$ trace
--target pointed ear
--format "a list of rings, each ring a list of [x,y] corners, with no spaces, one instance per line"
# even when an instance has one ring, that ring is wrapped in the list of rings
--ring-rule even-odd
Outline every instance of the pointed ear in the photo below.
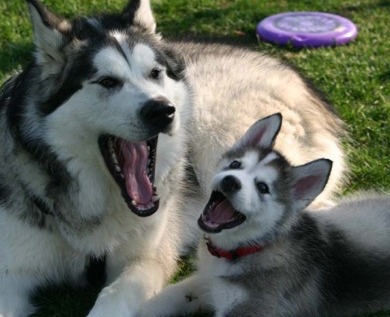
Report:
[[[140,26],[150,33],[154,33],[156,28],[156,23],[151,9],[150,0],[130,0],[126,8],[124,9],[123,13],[124,19],[130,22],[128,23],[136,24]]]
[[[331,171],[332,165],[332,161],[327,159],[321,159],[310,162],[304,165],[298,166],[292,168],[292,174],[293,178],[292,185],[292,189],[293,199],[297,208],[302,209],[309,205],[323,190],[328,180]]]
[[[270,148],[272,147],[279,132],[281,127],[282,121],[282,116],[279,112],[270,116],[261,119],[254,123],[247,131],[242,138],[239,139],[234,146],[234,148],[247,147],[253,147]]]
[[[37,62],[42,65],[50,68],[49,72],[53,72],[64,63],[64,58],[60,50],[66,41],[66,34],[69,34],[71,30],[71,23],[65,19],[59,17],[54,14],[38,0],[27,0],[34,33],[34,41],[37,51]]]

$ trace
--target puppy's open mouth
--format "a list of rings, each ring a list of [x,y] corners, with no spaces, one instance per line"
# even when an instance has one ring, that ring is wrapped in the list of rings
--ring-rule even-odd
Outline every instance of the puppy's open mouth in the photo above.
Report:
[[[214,191],[211,195],[210,199],[205,208],[202,214],[198,220],[198,224],[202,230],[212,233],[216,233],[226,229],[234,228],[242,223],[246,220],[246,216],[234,209],[232,205],[226,197],[220,192]]]
[[[122,195],[130,209],[136,214],[143,217],[150,216],[158,209],[159,203],[159,199],[154,184],[156,155],[156,151],[158,138],[156,137],[147,141],[138,143],[133,143],[120,138],[107,135],[99,137],[99,145],[106,164],[111,174],[121,190]]]

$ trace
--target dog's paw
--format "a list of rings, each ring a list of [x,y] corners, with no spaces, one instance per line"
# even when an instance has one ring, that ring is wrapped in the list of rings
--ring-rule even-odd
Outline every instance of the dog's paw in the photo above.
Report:
[[[130,303],[128,303],[126,298],[108,287],[103,289],[94,305],[92,309],[89,313],[87,317],[135,317],[135,310],[132,311]]]
[[[136,315],[129,310],[126,306],[126,305],[118,303],[114,305],[110,304],[108,305],[104,305],[97,302],[87,316],[88,317],[135,317]]]
[[[16,303],[17,301],[13,302],[17,304],[13,305],[13,303],[3,303],[0,298],[0,317],[23,317],[27,316],[31,314],[35,311],[34,307],[30,304],[26,302],[21,303]]]
[[[137,312],[136,317],[159,317],[164,315],[160,314],[161,311],[155,309],[154,307],[147,304],[143,304],[145,305],[142,305],[140,310]]]

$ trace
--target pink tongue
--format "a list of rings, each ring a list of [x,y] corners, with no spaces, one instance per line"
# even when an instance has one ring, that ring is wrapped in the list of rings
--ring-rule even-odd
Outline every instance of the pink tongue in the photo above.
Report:
[[[146,143],[132,143],[123,141],[120,146],[124,159],[122,170],[125,178],[126,188],[129,195],[136,203],[146,205],[152,201],[153,192],[152,185],[147,174],[148,152]]]
[[[212,207],[214,208],[208,212],[207,216],[207,220],[217,224],[222,224],[230,222],[234,220],[235,212],[234,208],[232,206],[228,200],[225,200],[218,202],[216,206]]]

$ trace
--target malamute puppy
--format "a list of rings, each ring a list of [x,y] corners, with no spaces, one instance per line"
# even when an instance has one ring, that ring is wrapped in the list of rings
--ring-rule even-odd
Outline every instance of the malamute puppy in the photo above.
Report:
[[[292,166],[283,155],[271,148],[281,125],[281,114],[276,114],[256,122],[241,139],[223,156],[213,180],[211,197],[197,223],[204,232],[204,239],[200,244],[198,270],[194,275],[183,281],[168,287],[144,305],[139,316],[145,317],[172,316],[211,311],[218,317],[271,317],[285,317],[346,316],[390,307],[390,196],[359,197],[344,201],[331,209],[312,212],[305,209],[323,189],[328,179],[332,164],[329,159],[319,159],[300,166]]]
[[[330,106],[314,93],[297,73],[277,60],[254,52],[223,46],[165,42],[155,31],[155,21],[148,1],[132,0],[119,14],[105,14],[69,20],[56,15],[37,0],[27,0],[34,32],[35,49],[31,63],[19,74],[9,79],[0,90],[0,317],[24,317],[33,310],[29,302],[30,295],[37,287],[66,280],[78,284],[91,258],[106,258],[107,282],[90,313],[89,317],[134,316],[140,304],[160,290],[175,270],[177,257],[184,244],[196,240],[196,212],[206,203],[212,174],[219,156],[258,118],[280,110],[285,118],[276,147],[294,163],[304,163],[320,157],[329,157],[335,164],[324,195],[317,201],[320,205],[329,199],[341,182],[344,169],[344,156],[338,140],[342,125]]]

